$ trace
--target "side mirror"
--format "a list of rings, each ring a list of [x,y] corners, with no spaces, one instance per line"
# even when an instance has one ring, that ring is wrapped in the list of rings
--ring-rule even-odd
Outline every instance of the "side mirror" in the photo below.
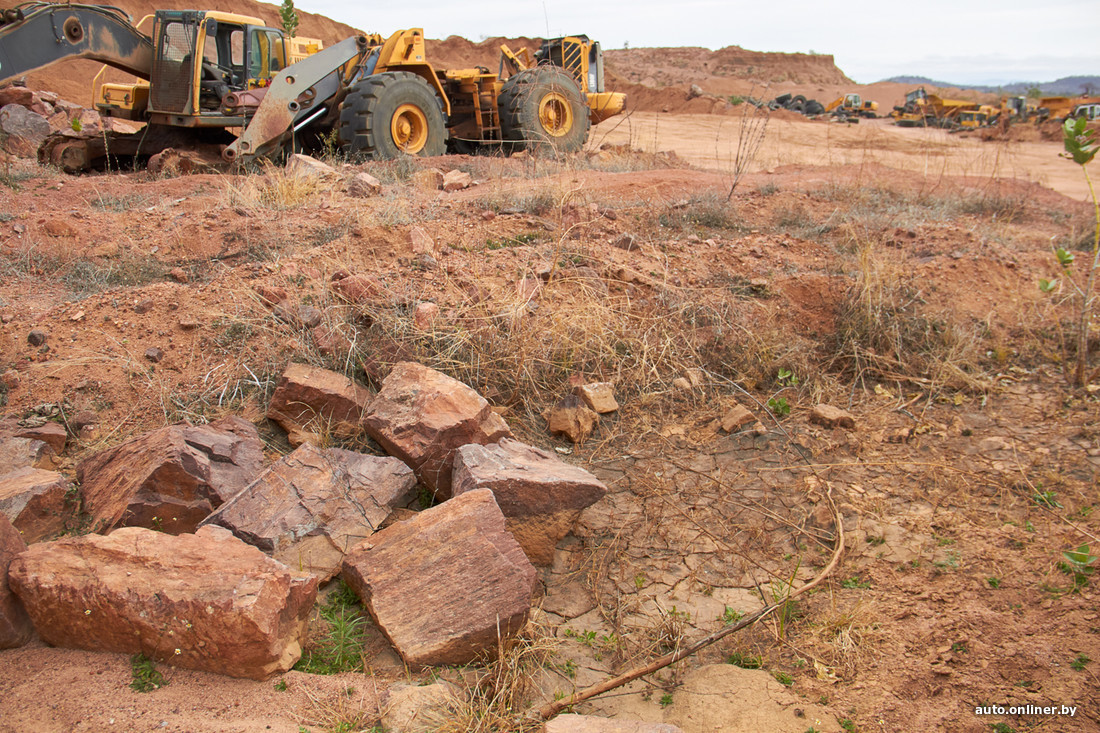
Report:
[[[216,36],[218,28],[218,24],[217,20],[211,18],[206,20],[206,34],[209,36]]]

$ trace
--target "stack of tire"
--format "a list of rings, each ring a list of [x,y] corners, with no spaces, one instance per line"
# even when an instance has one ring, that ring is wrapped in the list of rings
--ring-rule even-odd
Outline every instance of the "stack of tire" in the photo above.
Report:
[[[825,111],[825,106],[815,99],[808,99],[802,95],[793,95],[788,93],[778,96],[769,103],[769,108],[773,110],[780,109],[785,109],[809,116],[823,114]]]

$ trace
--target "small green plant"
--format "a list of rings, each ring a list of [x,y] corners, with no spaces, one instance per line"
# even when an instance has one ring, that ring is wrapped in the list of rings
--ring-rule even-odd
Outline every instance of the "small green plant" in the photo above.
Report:
[[[327,626],[327,632],[309,646],[294,668],[300,671],[316,674],[336,674],[341,672],[361,670],[363,666],[363,645],[367,622],[358,596],[341,580],[337,588],[333,591],[320,610],[320,616]]]
[[[856,725],[852,719],[848,718],[839,719],[839,723],[842,729],[851,733],[853,733],[857,730]]]
[[[645,576],[641,574],[636,574],[633,580],[636,589],[641,590],[645,584],[646,579]]]
[[[299,18],[293,2],[293,0],[284,0],[279,10],[282,26],[288,36],[293,38],[299,25]]]
[[[745,614],[727,605],[724,609],[723,613],[718,617],[718,621],[724,625],[729,625],[738,622]]]
[[[1079,653],[1070,665],[1075,671],[1084,671],[1086,666],[1091,660],[1085,653]]]
[[[743,96],[737,95],[731,95],[727,98],[730,105],[735,106],[742,104],[745,100]]]
[[[789,415],[791,411],[791,407],[785,397],[772,397],[767,402],[767,407],[776,417],[784,417]]]
[[[667,707],[671,705],[673,701],[673,697],[671,693],[665,693],[659,700],[659,704],[662,708]]]
[[[991,588],[996,589],[1000,587],[1001,583],[1001,579],[996,577],[987,577],[987,582]]]
[[[1002,722],[998,722],[1000,723],[990,724],[990,728],[996,733],[1016,733],[1016,730],[1007,724]]]
[[[1062,505],[1057,501],[1056,494],[1053,490],[1048,490],[1044,491],[1036,491],[1032,496],[1033,501],[1042,506],[1053,509],[1058,508],[1062,508]],[[1025,526],[1028,531],[1034,531],[1033,527],[1029,528]]]
[[[793,678],[787,673],[780,671],[775,671],[772,673],[776,681],[785,686],[791,687],[794,682]]]
[[[956,642],[951,645],[951,651],[957,653],[969,653],[967,646],[962,642]]]
[[[287,690],[288,686],[287,682],[285,678],[280,678],[274,685],[274,689],[281,692]]]
[[[1089,261],[1086,265],[1085,280],[1082,285],[1073,272],[1074,255],[1063,248],[1055,249],[1054,254],[1064,280],[1072,289],[1071,296],[1076,308],[1076,322],[1075,334],[1076,356],[1072,376],[1068,370],[1070,362],[1066,361],[1068,381],[1074,386],[1083,387],[1087,380],[1088,345],[1094,301],[1093,293],[1097,271],[1100,267],[1100,204],[1086,166],[1092,162],[1100,146],[1095,129],[1089,129],[1085,117],[1067,119],[1063,126],[1064,157],[1079,165],[1085,178],[1094,208],[1095,228]],[[1039,284],[1040,291],[1049,293],[1055,291],[1058,284],[1057,280],[1040,279]]]
[[[1075,550],[1066,551],[1061,554],[1066,562],[1059,562],[1057,567],[1073,579],[1073,587],[1070,592],[1077,592],[1083,587],[1088,585],[1088,577],[1094,570],[1093,566],[1098,558],[1090,553],[1090,548],[1088,544],[1082,544]]]
[[[134,691],[145,693],[167,686],[168,682],[156,667],[152,659],[140,653],[131,657],[132,680],[130,686]]]
[[[734,652],[727,657],[727,663],[745,669],[759,669],[762,665],[762,657],[742,652]]]
[[[863,580],[858,574],[847,579],[842,582],[842,587],[848,589],[869,589],[872,583],[868,580]]]
[[[792,373],[792,371],[783,368],[779,368],[777,374],[777,382],[785,386],[789,386],[793,387],[798,385],[799,381],[798,377]]]

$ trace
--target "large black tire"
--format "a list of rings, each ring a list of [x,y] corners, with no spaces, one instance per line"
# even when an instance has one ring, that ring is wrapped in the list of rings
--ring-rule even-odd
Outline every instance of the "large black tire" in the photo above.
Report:
[[[579,87],[569,74],[557,67],[543,66],[519,72],[504,83],[499,98],[499,108],[502,137],[508,150],[529,150],[533,152],[566,154],[580,151],[587,140],[590,124],[587,107],[582,100]]]
[[[374,159],[392,159],[404,154],[424,156],[436,156],[444,154],[446,133],[443,112],[438,96],[423,78],[410,72],[398,71],[371,75],[353,85],[340,107],[339,140],[348,152],[362,154]]]
[[[805,104],[804,112],[808,115],[816,115],[823,114],[825,110],[825,106],[816,100],[808,100]]]

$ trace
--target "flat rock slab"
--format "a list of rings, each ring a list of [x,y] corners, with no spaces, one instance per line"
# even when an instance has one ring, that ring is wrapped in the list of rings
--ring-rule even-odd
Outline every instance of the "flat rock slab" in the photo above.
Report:
[[[506,519],[507,526],[534,565],[552,564],[555,546],[572,528],[580,512],[603,497],[607,491],[606,486],[585,469],[563,462],[551,453],[506,437],[497,444],[485,446],[473,444],[460,447],[455,454],[452,491],[454,496],[478,489],[490,489]]]
[[[639,721],[617,720],[584,715],[568,714],[562,714],[544,724],[543,733],[683,733],[682,729],[674,725],[663,723],[652,723]]]
[[[344,562],[342,577],[362,599],[378,625],[407,664],[414,666],[464,664],[495,651],[498,637],[515,634],[526,624],[537,573],[505,526],[504,517],[489,490],[470,491],[380,531],[353,549]]]
[[[381,700],[381,722],[384,730],[394,733],[436,733],[449,721],[455,717],[455,710],[461,703],[460,692],[452,683],[440,680],[429,685],[396,684],[387,689]]]
[[[4,515],[0,514],[0,649],[14,648],[27,643],[34,637],[34,628],[22,604],[9,587],[9,568],[13,560],[28,548],[17,531]]]
[[[88,535],[34,545],[15,559],[10,567],[10,581],[42,639],[51,645],[131,654],[140,652],[157,661],[237,677],[261,679],[290,669],[301,656],[300,640],[316,597],[317,580],[308,574],[294,572],[218,527],[203,527],[197,533],[176,536],[128,526],[106,536]]]
[[[63,426],[55,422],[47,422],[39,426],[17,428],[14,433],[15,437],[24,438],[45,442],[58,455],[64,452],[68,438],[66,430]]]
[[[603,414],[617,411],[619,407],[614,395],[614,385],[609,382],[599,382],[576,386],[573,393],[580,397],[590,409],[598,413]]]
[[[205,426],[195,426],[185,423],[165,427],[95,454],[78,464],[77,473],[85,510],[91,517],[95,530],[102,531],[119,526],[138,526],[157,529],[172,534],[191,532],[216,508],[250,484],[261,471],[263,462],[262,443],[254,426],[241,418],[231,416]]]
[[[269,404],[267,417],[277,423],[287,432],[289,441],[296,446],[308,442],[321,445],[329,434],[345,438],[357,437],[362,431],[361,420],[373,396],[370,392],[342,374],[328,370],[303,364],[288,364]]]
[[[813,409],[810,416],[810,422],[818,424],[828,428],[835,428],[854,429],[856,425],[854,416],[847,411],[828,404],[818,404]]]
[[[312,573],[322,583],[338,573],[345,554],[354,546],[377,530],[395,508],[407,506],[416,499],[416,479],[411,469],[397,458],[373,456],[340,449],[319,449],[307,443],[273,464],[250,486],[224,504],[203,523],[227,527],[238,537],[288,565]]]
[[[389,454],[400,458],[413,468],[421,482],[439,499],[450,499],[454,450],[466,444],[490,444],[512,435],[506,423],[475,390],[461,382],[430,368],[411,362],[398,362],[383,382],[381,390],[371,404],[365,420],[365,429]]]
[[[0,513],[7,517],[26,543],[33,543],[53,536],[64,530],[66,517],[69,513],[65,497],[71,485],[60,473],[27,467],[0,476]]]

